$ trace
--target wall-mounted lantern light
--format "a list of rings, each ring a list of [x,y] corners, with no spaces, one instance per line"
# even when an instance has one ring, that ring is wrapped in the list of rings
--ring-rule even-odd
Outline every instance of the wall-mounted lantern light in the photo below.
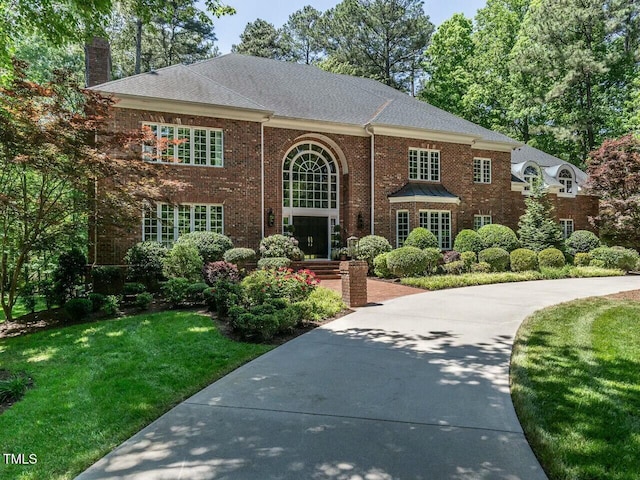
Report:
[[[272,208],[269,208],[267,214],[267,224],[269,227],[273,227],[275,224],[275,215]]]

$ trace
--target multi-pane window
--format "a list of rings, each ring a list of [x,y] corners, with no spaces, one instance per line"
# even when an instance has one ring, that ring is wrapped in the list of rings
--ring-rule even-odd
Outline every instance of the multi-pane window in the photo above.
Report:
[[[223,167],[223,131],[218,129],[161,124],[144,123],[144,126],[148,127],[156,139],[143,145],[143,155],[146,160],[173,163],[200,165],[207,165],[219,167]]]
[[[429,230],[437,237],[441,250],[451,250],[451,215],[450,211],[419,211],[419,220],[420,226]]]
[[[563,234],[563,238],[566,239],[574,232],[574,223],[573,219],[560,219],[560,223],[562,230]]]
[[[481,158],[474,158],[473,174],[474,182],[477,183],[491,183],[491,159]]]
[[[195,205],[185,204],[176,206],[165,204],[159,204],[155,207],[144,207],[143,212],[143,241],[157,241],[169,247],[183,234],[195,231],[211,231],[223,234],[223,205]]]
[[[311,209],[338,209],[338,179],[336,163],[328,152],[316,144],[306,143],[293,148],[286,157],[283,168],[283,206],[287,207]]]
[[[416,180],[440,181],[440,152],[436,150],[418,149],[409,149],[409,179]]]
[[[474,230],[477,230],[484,226],[492,223],[492,216],[490,215],[474,215]]]
[[[570,170],[565,168],[559,172],[558,179],[562,186],[559,192],[561,193],[572,194],[574,193],[574,183],[573,176]]]
[[[527,192],[531,191],[532,187],[533,187],[534,183],[538,181],[540,175],[539,171],[535,166],[529,165],[524,171],[524,180],[525,182],[524,191]]]
[[[401,210],[396,212],[396,244],[398,248],[403,246],[404,243],[409,234],[409,212],[405,210]]]

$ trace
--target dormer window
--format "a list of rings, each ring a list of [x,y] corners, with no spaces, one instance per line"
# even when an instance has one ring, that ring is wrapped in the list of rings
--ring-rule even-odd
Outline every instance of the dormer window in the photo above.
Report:
[[[558,177],[558,181],[562,184],[562,188],[559,191],[559,193],[570,194],[575,194],[575,183],[573,175],[571,171],[567,167],[560,170]]]
[[[526,183],[524,190],[526,192],[530,192],[535,182],[539,180],[540,174],[539,169],[532,165],[528,165],[525,169],[523,174],[524,180]]]

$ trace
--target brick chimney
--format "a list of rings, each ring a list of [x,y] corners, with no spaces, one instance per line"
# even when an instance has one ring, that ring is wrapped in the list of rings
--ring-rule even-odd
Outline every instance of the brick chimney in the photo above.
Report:
[[[86,87],[90,87],[110,81],[111,61],[110,47],[108,42],[105,38],[94,37],[91,42],[85,45],[85,79]]]

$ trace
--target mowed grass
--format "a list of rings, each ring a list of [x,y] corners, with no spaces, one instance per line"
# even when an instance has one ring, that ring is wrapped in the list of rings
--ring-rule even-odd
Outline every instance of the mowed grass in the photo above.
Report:
[[[511,366],[512,397],[527,437],[551,480],[562,479],[637,480],[640,476],[640,303],[628,301],[604,299],[587,299],[546,309],[533,315],[521,327],[515,343]]]
[[[14,320],[23,315],[28,313],[19,298],[12,310]],[[35,310],[36,312],[44,310],[46,307],[45,302],[43,297],[38,296],[36,299],[36,305]],[[0,307],[0,323],[2,323],[6,318],[3,310]]]
[[[268,351],[270,346],[233,342],[220,334],[209,317],[194,313],[173,311],[130,317],[45,331],[27,336],[0,340],[0,369],[30,374],[34,384],[21,400],[0,415],[0,453],[37,454],[36,465],[18,466],[7,465],[0,457],[0,479],[71,479],[133,434],[175,405],[208,384],[251,359]]]

